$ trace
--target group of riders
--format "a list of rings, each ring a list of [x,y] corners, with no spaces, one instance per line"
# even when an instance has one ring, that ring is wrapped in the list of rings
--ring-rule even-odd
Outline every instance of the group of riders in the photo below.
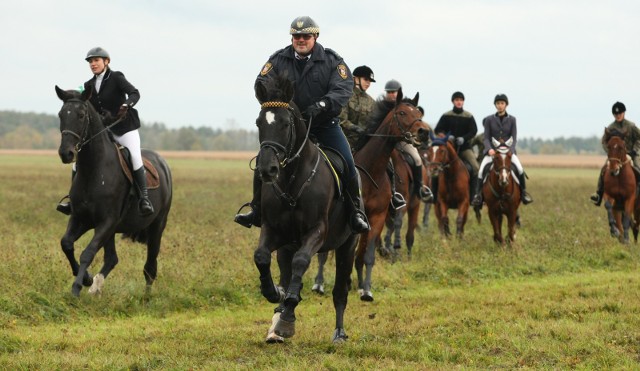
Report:
[[[356,170],[351,150],[365,131],[368,119],[377,102],[366,92],[375,81],[373,69],[365,65],[357,67],[351,72],[339,54],[317,42],[320,30],[316,22],[308,16],[301,16],[293,20],[290,28],[291,44],[271,55],[255,81],[263,81],[272,74],[283,74],[293,82],[295,89],[294,102],[311,126],[309,132],[320,144],[337,150],[347,162],[346,192],[351,202],[351,226],[355,233],[361,233],[370,229],[363,207],[359,174]],[[82,88],[91,90],[90,102],[99,113],[118,120],[109,128],[116,142],[130,150],[134,183],[139,199],[140,215],[150,215],[155,211],[148,197],[145,172],[141,155],[139,130],[140,122],[134,106],[140,98],[139,91],[119,72],[110,69],[110,55],[104,48],[98,47],[90,49],[85,58],[93,75]],[[482,172],[495,154],[492,138],[505,141],[511,138],[512,163],[516,167],[523,205],[534,201],[526,190],[526,175],[516,153],[517,133],[516,118],[505,111],[510,101],[505,94],[497,94],[493,101],[497,112],[484,118],[483,159],[479,165],[471,144],[478,131],[476,122],[472,114],[463,108],[465,99],[463,92],[454,92],[451,98],[453,108],[441,116],[433,131],[446,135],[470,170],[471,205],[479,209],[482,205]],[[437,181],[431,181],[431,189],[423,184],[423,162],[416,146],[400,140],[395,148],[407,158],[412,169],[414,192],[425,202],[435,203],[438,196]],[[637,173],[640,150],[640,130],[631,122],[625,119],[625,105],[617,101],[611,109],[615,119],[608,128],[626,132],[625,141]],[[249,212],[235,215],[235,222],[247,227],[260,226],[260,205],[261,179],[254,171],[253,200],[243,206],[250,206]],[[406,200],[396,191],[393,164],[389,160],[388,171],[392,186],[391,208],[400,209],[406,205]],[[380,98],[394,102],[402,87],[400,82],[392,79],[385,84],[384,93]],[[603,178],[601,172],[596,193],[590,197],[596,205],[600,205],[603,195]],[[57,210],[68,215],[73,207],[66,196],[58,205]]]

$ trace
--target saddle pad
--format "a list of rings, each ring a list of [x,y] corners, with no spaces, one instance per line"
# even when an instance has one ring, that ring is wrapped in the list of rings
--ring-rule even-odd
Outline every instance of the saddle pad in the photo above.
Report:
[[[143,165],[145,169],[147,185],[147,189],[157,189],[159,186],[159,175],[156,168],[153,165],[148,159],[143,157]],[[133,179],[131,171],[131,166],[129,165],[128,152],[125,159],[124,151],[129,151],[124,147],[115,144],[118,153],[119,159],[120,164],[124,174],[128,178],[129,182],[133,183]]]

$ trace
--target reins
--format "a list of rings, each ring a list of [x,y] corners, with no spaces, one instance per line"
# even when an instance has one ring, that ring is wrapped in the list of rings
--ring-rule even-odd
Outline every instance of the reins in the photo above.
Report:
[[[88,139],[85,139],[86,134],[88,133],[88,129],[91,123],[91,115],[89,114],[89,110],[87,110],[87,115],[83,124],[82,135],[80,135],[75,132],[71,130],[65,129],[61,131],[61,135],[69,134],[79,139],[79,141],[75,146],[76,152],[80,152],[84,146],[90,142],[105,131],[108,130],[122,121],[125,117],[120,118],[111,124],[105,127],[97,133],[92,136]],[[74,99],[69,99],[64,103],[71,102],[80,102],[83,106],[88,107],[89,102],[80,99],[72,98]]]

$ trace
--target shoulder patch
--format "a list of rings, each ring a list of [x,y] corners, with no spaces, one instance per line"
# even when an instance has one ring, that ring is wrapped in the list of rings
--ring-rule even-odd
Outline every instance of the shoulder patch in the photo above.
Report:
[[[337,65],[337,69],[338,73],[343,80],[347,79],[347,69],[346,65],[342,64]]]
[[[272,63],[268,62],[267,61],[263,67],[260,73],[261,76],[265,76],[266,75],[271,71],[273,67]]]

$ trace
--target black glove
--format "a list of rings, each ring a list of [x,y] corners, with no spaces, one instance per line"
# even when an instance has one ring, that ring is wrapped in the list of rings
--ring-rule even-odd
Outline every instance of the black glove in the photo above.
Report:
[[[314,118],[315,117],[326,110],[326,103],[323,101],[319,101],[309,106],[303,113],[303,115],[310,119]]]
[[[126,115],[129,107],[127,106],[129,105],[122,105],[119,109],[118,113],[117,114],[117,119],[123,119]]]

